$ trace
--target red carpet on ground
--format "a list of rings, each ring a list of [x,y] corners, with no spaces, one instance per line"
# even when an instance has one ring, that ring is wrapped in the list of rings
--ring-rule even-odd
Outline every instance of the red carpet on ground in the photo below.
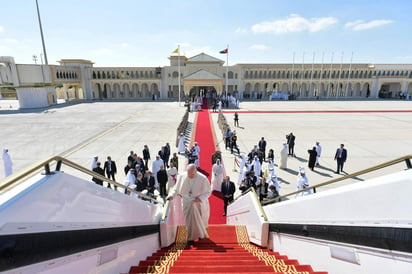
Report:
[[[212,129],[211,119],[206,98],[203,102],[201,111],[197,111],[196,125],[195,125],[193,142],[197,142],[201,150],[200,153],[200,167],[209,174],[208,179],[211,180],[211,176],[212,162],[211,158],[212,154],[216,151],[216,143],[214,133]],[[214,191],[209,199],[210,207],[210,213],[209,224],[226,224],[226,218],[222,215],[224,212],[223,205],[223,201],[220,192]]]

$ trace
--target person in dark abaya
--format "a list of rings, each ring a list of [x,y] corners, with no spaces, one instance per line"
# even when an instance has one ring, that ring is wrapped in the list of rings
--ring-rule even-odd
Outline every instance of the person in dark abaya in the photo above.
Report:
[[[310,150],[308,150],[309,156],[308,167],[313,171],[315,166],[317,155],[316,147],[314,147]]]

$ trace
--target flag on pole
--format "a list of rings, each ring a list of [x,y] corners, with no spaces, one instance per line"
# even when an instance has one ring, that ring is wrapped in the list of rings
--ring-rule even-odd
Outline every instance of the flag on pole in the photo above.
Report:
[[[179,53],[179,47],[175,49],[172,53]]]
[[[222,54],[228,54],[228,48],[225,49],[220,51],[219,53]]]

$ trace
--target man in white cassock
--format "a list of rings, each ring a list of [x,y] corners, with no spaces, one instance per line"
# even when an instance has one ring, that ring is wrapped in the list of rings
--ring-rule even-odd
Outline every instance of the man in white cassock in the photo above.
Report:
[[[224,168],[219,159],[218,158],[216,162],[212,167],[212,179],[211,177],[212,185],[212,191],[221,191],[221,185],[223,181],[223,178]]]
[[[185,141],[185,136],[182,132],[179,137],[179,141],[177,149],[179,154],[184,154],[186,150]]]
[[[158,189],[159,187],[158,180],[157,182],[157,177],[156,175],[158,171],[159,171],[161,166],[165,164],[164,163],[162,159],[161,159],[159,155],[156,155],[156,160],[152,162],[152,174],[154,174],[155,182],[155,188]]]
[[[193,245],[195,239],[199,238],[201,239],[209,237],[207,232],[208,222],[210,211],[209,203],[208,199],[211,193],[211,188],[208,179],[204,175],[197,171],[195,164],[189,164],[187,167],[187,171],[180,176],[177,183],[167,198],[168,200],[172,200],[176,196],[181,197],[184,218],[188,234],[188,245]]]
[[[2,156],[4,164],[4,168],[5,176],[6,177],[10,176],[12,173],[12,166],[13,164],[10,155],[8,153],[8,149],[3,149],[3,153]]]

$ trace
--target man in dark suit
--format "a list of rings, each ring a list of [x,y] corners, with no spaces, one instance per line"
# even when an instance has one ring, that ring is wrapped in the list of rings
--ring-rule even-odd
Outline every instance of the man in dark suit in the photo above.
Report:
[[[289,149],[289,155],[294,156],[295,156],[294,150],[295,142],[295,137],[292,132],[288,135],[286,135],[287,142]]]
[[[344,147],[344,144],[342,144],[341,143],[340,148],[338,148],[335,154],[335,158],[334,158],[337,162],[337,169],[336,173],[339,174],[339,172],[343,172],[343,168],[345,161],[346,163],[347,155],[347,151]]]
[[[266,148],[266,144],[267,144],[265,139],[263,138],[265,137],[261,137],[261,139],[258,143],[259,150],[262,151],[263,155],[263,161],[265,161],[265,156],[266,156],[265,152]]]
[[[115,181],[115,175],[117,172],[117,168],[115,162],[116,161],[112,161],[110,155],[109,157],[108,155],[107,160],[104,165],[104,170],[106,174],[106,177]],[[111,188],[110,184],[108,182],[108,188]],[[117,186],[113,186],[115,187],[115,190],[117,190]]]
[[[148,192],[147,196],[152,196],[154,195],[155,185],[155,179],[152,175],[150,171],[146,170],[145,173],[144,177],[142,181],[142,183],[145,187]]]
[[[146,171],[148,168],[148,162],[150,159],[150,153],[149,149],[147,145],[144,145],[143,154],[144,163]]]
[[[104,171],[101,167],[101,163],[99,162],[96,163],[97,166],[94,169],[93,167],[93,172],[95,172],[103,176],[104,176]],[[93,181],[97,184],[103,186],[103,181],[95,177],[93,177],[92,180]]]
[[[169,145],[168,141],[164,147],[164,156],[163,158],[164,162],[164,166],[165,168],[169,168],[169,160],[171,152],[170,143]]]
[[[221,191],[224,203],[224,212],[223,216],[226,216],[227,212],[227,208],[228,204],[234,200],[234,198],[233,196],[235,192],[236,188],[235,189],[235,184],[231,181],[229,176],[226,176],[223,181],[221,185]]]

